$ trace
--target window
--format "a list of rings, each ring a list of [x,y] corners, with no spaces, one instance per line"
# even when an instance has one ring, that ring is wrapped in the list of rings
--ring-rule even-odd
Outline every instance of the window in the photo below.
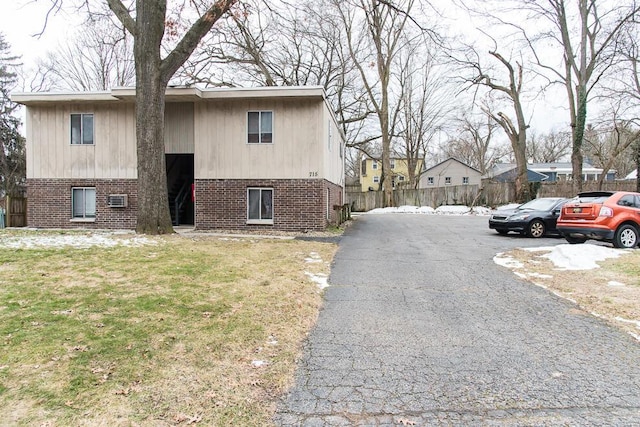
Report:
[[[434,177],[430,176],[428,177],[427,178],[427,185],[434,185]]]
[[[89,187],[85,187],[81,188],[72,188],[72,219],[94,219],[96,214],[96,192],[95,188]]]
[[[269,224],[273,224],[273,189],[263,188],[248,188],[248,223]]]
[[[366,166],[367,163],[366,160],[362,160],[361,170],[361,174],[362,176],[366,176],[367,175]]]
[[[391,169],[394,169],[395,167],[395,159],[390,159],[390,165]]]
[[[90,145],[94,144],[93,119],[93,114],[71,114],[71,145]]]
[[[373,170],[377,170],[378,169],[378,165],[377,161],[373,161],[372,164],[372,168]]]
[[[261,111],[257,112],[248,112],[248,143],[260,144],[271,143],[273,142],[273,113],[269,111]]]
[[[462,183],[465,184],[469,184],[469,177],[463,177],[462,179]]]
[[[445,177],[445,185],[450,185],[451,183],[451,177]]]
[[[405,176],[401,175],[398,175],[398,180],[401,182],[405,180]]]
[[[373,182],[375,183],[379,183],[380,179],[380,177],[378,176],[374,176],[373,178]]]

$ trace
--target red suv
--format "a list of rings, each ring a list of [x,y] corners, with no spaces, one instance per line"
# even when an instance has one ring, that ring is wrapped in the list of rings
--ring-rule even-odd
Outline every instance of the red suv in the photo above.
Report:
[[[640,193],[630,192],[623,192],[599,191],[581,193],[562,207],[560,216],[557,222],[557,229],[566,239],[570,243],[584,243],[588,238],[610,242],[617,248],[634,248],[640,244]]]

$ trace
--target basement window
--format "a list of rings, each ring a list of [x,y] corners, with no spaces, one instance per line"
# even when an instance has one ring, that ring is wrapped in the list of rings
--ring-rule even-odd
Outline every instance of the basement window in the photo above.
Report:
[[[248,215],[247,220],[247,224],[262,224],[273,225],[273,189],[269,188],[248,188],[247,193],[247,209]]]

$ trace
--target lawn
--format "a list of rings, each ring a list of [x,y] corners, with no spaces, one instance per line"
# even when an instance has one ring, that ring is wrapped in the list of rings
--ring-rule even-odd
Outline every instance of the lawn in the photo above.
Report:
[[[188,238],[177,236],[147,238],[129,245],[16,249],[0,247],[0,413],[5,424],[51,426],[74,425],[170,425],[183,424],[260,426],[269,424],[277,398],[290,385],[303,339],[315,321],[321,301],[321,291],[310,275],[327,274],[337,245],[325,243],[253,238],[225,239],[209,237]],[[121,243],[134,243],[132,235],[110,237]],[[1,232],[0,239],[11,239],[20,232]],[[65,236],[75,240],[81,233],[68,232]]]

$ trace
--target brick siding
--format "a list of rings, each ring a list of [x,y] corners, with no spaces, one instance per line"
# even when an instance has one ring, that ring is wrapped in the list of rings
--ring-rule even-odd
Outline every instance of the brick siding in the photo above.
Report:
[[[328,206],[331,211],[329,216],[332,223],[338,220],[332,204],[341,204],[342,188],[325,180],[291,179],[293,180],[196,180],[196,228],[201,230],[214,229],[237,229],[260,230],[269,229],[287,231],[311,231],[324,230],[328,224],[326,195],[329,188],[331,199]],[[247,224],[247,190],[249,188],[273,188],[273,225],[261,225]]]
[[[47,228],[63,228],[67,229],[76,228],[103,229],[135,229],[137,209],[137,180],[67,179],[27,179],[27,188],[28,205],[27,212],[27,223],[28,227]],[[96,187],[96,217],[94,222],[78,222],[72,220],[72,208],[71,195],[73,187]],[[124,208],[112,208],[107,205],[107,198],[109,194],[128,194],[128,206]]]
[[[315,231],[326,229],[327,225],[337,223],[338,217],[332,206],[343,204],[343,188],[326,180],[292,179],[294,180],[196,180],[196,208],[195,227],[200,230],[217,229],[248,230]],[[37,179],[29,179],[27,183],[28,204],[27,223],[29,227],[46,228],[135,229],[136,225],[137,205],[137,180]],[[247,189],[249,188],[273,188],[273,225],[247,224]],[[96,219],[91,222],[78,222],[72,220],[71,195],[73,187],[96,187]],[[108,194],[128,194],[128,204],[127,208],[112,208],[107,206],[107,198]],[[327,193],[330,199],[327,204]]]

